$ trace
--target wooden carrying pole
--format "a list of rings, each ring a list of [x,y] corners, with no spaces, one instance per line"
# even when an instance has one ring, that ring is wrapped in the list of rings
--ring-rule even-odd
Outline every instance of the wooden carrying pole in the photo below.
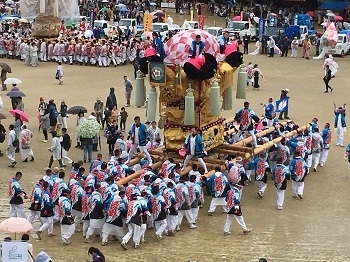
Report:
[[[276,130],[275,126],[274,126],[267,129],[257,133],[256,136],[258,138],[270,133]],[[234,144],[234,146],[244,146],[252,141],[252,137],[250,136]],[[276,127],[280,127],[282,125],[286,125],[286,122],[281,122],[276,125]]]
[[[249,158],[254,155],[257,155],[269,148],[278,143],[284,138],[289,138],[294,136],[298,131],[302,131],[306,129],[306,126],[305,126],[298,128],[299,129],[287,133],[282,136],[281,136],[266,143],[257,148],[254,149],[254,153],[253,154],[249,153],[246,153],[246,158]]]

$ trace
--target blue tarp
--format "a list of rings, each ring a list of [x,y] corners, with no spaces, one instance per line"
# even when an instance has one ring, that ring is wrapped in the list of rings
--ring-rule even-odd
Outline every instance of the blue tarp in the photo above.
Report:
[[[350,6],[350,2],[334,2],[330,1],[321,5],[318,9],[329,10],[336,11],[334,10],[341,11],[345,9],[349,6]]]

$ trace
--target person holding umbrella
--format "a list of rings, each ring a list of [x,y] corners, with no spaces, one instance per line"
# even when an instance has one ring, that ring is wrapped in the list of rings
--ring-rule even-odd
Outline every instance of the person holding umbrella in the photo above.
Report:
[[[2,91],[6,91],[7,89],[7,87],[5,83],[4,83],[7,78],[7,73],[12,73],[11,68],[7,65],[9,64],[4,63],[0,63],[1,71],[1,77],[2,87]]]

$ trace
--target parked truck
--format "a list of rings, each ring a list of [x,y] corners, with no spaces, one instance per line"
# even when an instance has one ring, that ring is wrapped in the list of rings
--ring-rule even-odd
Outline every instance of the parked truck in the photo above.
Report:
[[[256,28],[249,22],[251,21],[229,21],[226,29],[224,29],[224,31],[227,30],[230,34],[231,35],[238,32],[241,38],[246,35],[250,37],[250,40],[255,40],[257,35]]]
[[[336,46],[330,51],[335,55],[339,55],[343,56],[349,52],[350,50],[350,41],[349,37],[345,34],[338,34],[338,40]]]
[[[136,30],[136,36],[141,36],[144,30],[143,25],[137,25],[137,23],[136,19],[120,19],[120,20],[118,24],[119,28],[123,31],[123,34],[127,28],[130,28],[131,31]]]

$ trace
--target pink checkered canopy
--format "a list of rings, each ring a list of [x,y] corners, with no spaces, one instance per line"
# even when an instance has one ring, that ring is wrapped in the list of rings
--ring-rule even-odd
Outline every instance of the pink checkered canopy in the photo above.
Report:
[[[216,57],[220,54],[220,50],[219,45],[217,41],[214,36],[203,30],[197,29],[192,29],[188,30],[185,30],[178,33],[173,36],[164,44],[164,48],[166,53],[166,57],[163,62],[178,65],[183,65],[189,57],[189,52],[192,41],[195,40],[196,35],[201,35],[201,40],[205,43],[204,52],[211,54]]]

